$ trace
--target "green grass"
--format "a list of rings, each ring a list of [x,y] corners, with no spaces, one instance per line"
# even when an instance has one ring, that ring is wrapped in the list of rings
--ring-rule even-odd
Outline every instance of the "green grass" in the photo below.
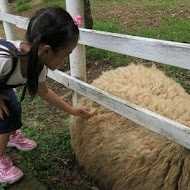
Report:
[[[144,37],[151,38],[166,40],[178,42],[190,42],[190,31],[189,33],[190,24],[189,20],[185,20],[181,18],[177,17],[172,18],[166,17],[158,28],[154,29],[142,28],[137,31],[125,31],[125,33],[131,35]]]
[[[49,5],[47,6],[55,5],[59,6],[63,8],[66,8],[66,2],[62,0],[53,0],[55,1],[49,0],[43,0],[43,3],[42,4],[46,6]]]
[[[141,6],[138,7],[144,8],[142,7],[151,8],[171,8],[175,6],[180,0],[155,0],[157,1],[153,0],[110,0],[108,1],[112,4],[123,3],[135,3],[133,4],[137,3]],[[94,3],[97,3],[103,0],[93,0],[91,1],[94,5]]]
[[[179,2],[179,0],[159,0],[155,1],[151,0],[146,0],[141,2],[144,2],[144,6],[142,6],[150,9],[154,8],[158,9],[171,8],[175,7],[177,2]]]
[[[112,56],[113,58],[114,53],[109,51],[96,48],[90,47],[86,47],[86,53],[87,59],[92,60],[97,59],[101,60],[100,59],[105,61],[109,61]]]
[[[111,22],[103,22],[95,20],[94,28],[95,30],[106,31],[115,33],[119,33],[136,36],[165,40],[179,42],[183,42],[190,43],[190,23],[188,18],[185,18],[182,13],[188,10],[188,8],[190,5],[188,1],[172,0],[156,0],[158,1],[152,0],[110,0],[110,4],[117,6],[117,3],[138,3],[136,8],[143,10],[143,12],[148,12],[153,15],[150,17],[154,17],[153,11],[158,10],[163,11],[163,17],[160,22],[158,26],[154,28],[142,27],[137,30],[130,30],[124,29],[124,27],[114,22],[110,23]],[[103,59],[104,61],[111,62],[115,66],[122,66],[126,65],[130,62],[134,61],[135,58],[122,56],[122,55],[107,51],[93,48],[89,48],[87,51],[87,58],[94,59]],[[163,70],[167,75],[175,80],[182,85],[187,92],[190,93],[190,86],[189,82],[190,78],[189,75],[190,72],[179,68],[162,64],[157,64],[159,68]],[[93,7],[100,2],[99,0],[92,0]],[[170,10],[174,10],[170,12],[166,12],[162,10]],[[177,14],[172,15],[173,12]],[[146,64],[146,61],[143,62]],[[140,18],[143,19],[143,17]]]
[[[17,7],[17,11],[20,12],[22,12],[28,10],[32,8],[32,5],[30,3],[33,1],[31,0],[20,0],[16,2]]]
[[[41,98],[37,96],[32,100],[27,94],[22,104],[23,111],[22,118],[24,124],[28,125],[21,130],[27,137],[36,141],[38,145],[36,149],[32,151],[25,152],[8,149],[7,154],[15,154],[16,159],[21,163],[38,179],[50,189],[57,190],[67,188],[60,181],[58,184],[57,180],[60,180],[58,173],[62,171],[66,167],[65,163],[73,164],[75,159],[74,154],[71,147],[71,142],[69,131],[69,125],[70,119],[68,115],[64,116],[62,111],[56,111],[49,106],[44,104]],[[17,94],[18,100],[22,93],[22,87],[18,89]],[[53,121],[51,125],[48,124],[49,121]],[[56,123],[60,120],[58,124]]]
[[[115,63],[114,65],[124,66],[124,65],[128,64],[129,61],[125,61],[128,59],[123,58],[123,55],[119,55],[116,53],[105,50],[100,49],[91,47],[87,47],[86,49],[86,53],[87,59],[91,60],[96,59],[100,59],[104,61],[110,61],[111,59],[115,61]],[[103,31],[117,33],[122,32],[120,31],[124,32],[124,29],[123,29],[115,23],[111,22],[105,22],[107,23],[101,22],[96,21],[95,20],[93,29]]]
[[[134,61],[134,58],[129,56],[121,55],[116,55],[113,60],[112,63],[113,61],[114,65],[113,63],[114,67],[120,67],[125,66],[129,64]]]
[[[40,98],[37,97],[31,102],[30,98],[26,98],[23,103],[24,110],[23,119],[25,123],[31,124],[31,120],[36,120],[37,122],[30,127],[26,128],[23,130],[26,135],[37,141],[38,145],[37,149],[31,152],[23,153],[18,153],[20,159],[33,173],[37,178],[41,179],[51,189],[59,188],[54,177],[59,169],[63,167],[63,163],[60,163],[56,160],[64,159],[74,163],[74,155],[71,149],[70,142],[70,138],[68,130],[69,121],[68,117],[62,116],[59,112],[54,120],[60,120],[64,125],[64,127],[55,127],[56,124],[52,123],[53,129],[45,125],[51,120],[51,115],[56,111],[49,112],[50,108],[46,107]],[[124,27],[115,22],[103,22],[98,20],[94,20],[94,29],[97,30],[131,35],[166,40],[181,42],[190,42],[190,30],[189,32],[190,24],[189,19],[186,19],[178,14],[175,17],[168,14],[164,14],[163,19],[160,21],[159,26],[153,29],[146,27],[139,28],[138,30],[130,30],[124,29]],[[102,60],[112,64],[115,67],[124,66],[134,61],[134,58],[104,50],[88,47],[86,49],[87,60]],[[147,11],[169,9],[178,10],[179,0],[116,0],[110,0],[110,4],[115,4],[119,2],[124,3],[134,3],[138,2],[138,8]],[[162,64],[156,64],[162,70],[170,77],[171,77],[182,85],[189,94],[190,92],[190,71]],[[43,6],[55,4],[65,8],[65,1],[59,0],[51,1],[53,0],[43,0]],[[93,7],[98,5],[98,2],[102,2],[104,0],[92,0]],[[142,64],[150,66],[145,60]],[[181,4],[188,1],[184,0]],[[184,9],[188,9],[188,7],[184,7]],[[45,114],[45,118],[41,116]],[[41,124],[38,123],[39,120]]]
[[[31,126],[22,130],[27,137],[32,139],[36,141],[38,145],[37,148],[32,151],[25,152],[19,151],[16,152],[16,159],[25,166],[27,170],[29,170],[32,174],[34,176],[38,179],[50,189],[58,190],[61,188],[59,183],[57,183],[57,175],[59,171],[63,170],[65,166],[64,163],[70,162],[74,162],[74,154],[71,148],[70,143],[70,137],[68,129],[68,121],[64,121],[67,122],[67,128],[61,128],[58,130],[52,130],[47,128],[43,128],[38,125]],[[10,154],[13,150],[9,150],[8,153]],[[62,187],[63,189],[63,184]]]
[[[88,60],[101,60],[107,62],[112,63],[113,67],[119,67],[128,65],[129,63],[134,61],[134,58],[116,53],[105,50],[100,49],[91,47],[86,47],[86,55]]]
[[[61,128],[57,131],[43,128],[43,134],[40,127],[36,125],[37,126],[32,126],[29,128],[24,129],[24,133],[25,133],[27,137],[34,139],[38,144],[38,146],[35,150],[27,152],[28,153],[22,152],[18,152],[17,155],[20,156],[19,160],[32,172],[34,176],[41,180],[44,183],[50,187],[50,186],[55,189],[59,189],[57,188],[54,180],[52,180],[59,170],[64,168],[64,163],[60,161],[65,159],[65,162],[70,161],[70,162],[74,160],[74,155],[71,149],[70,142],[70,138],[68,128]],[[67,127],[68,127],[68,123],[67,122]]]
[[[21,5],[17,8],[18,12],[22,12],[28,10],[32,8],[32,5],[28,4],[23,4]]]
[[[69,167],[69,163],[71,166],[75,161],[75,157],[73,151],[71,147],[71,141],[69,131],[69,126],[70,118],[67,114],[62,111],[59,111],[45,104],[39,96],[37,96],[32,100],[27,93],[22,105],[23,110],[22,119],[23,123],[28,127],[22,127],[22,131],[27,137],[36,141],[38,145],[36,149],[32,151],[25,152],[8,149],[7,152],[8,156],[10,154],[26,167],[26,170],[32,172],[32,175],[41,181],[48,189],[52,189],[57,190],[66,188],[65,185],[60,182],[58,184],[57,180],[60,180],[58,173],[65,169],[63,167]],[[22,86],[15,92],[19,100],[22,93]],[[3,184],[0,186],[0,190],[7,186],[7,184]],[[68,166],[64,165],[68,162]],[[51,124],[47,123],[51,121]]]
[[[9,184],[5,183],[1,183],[3,184],[0,184],[0,190],[6,190],[7,188],[8,186],[9,188]]]
[[[186,92],[190,94],[190,71],[188,70],[182,69],[177,67],[161,64],[157,67],[159,68],[165,72],[167,76],[171,77],[172,78],[177,82],[181,84],[182,86],[186,91]]]
[[[121,27],[123,26],[119,26],[117,23],[113,22],[108,22],[94,21],[93,29],[103,31],[117,33],[123,33],[125,30]]]
[[[17,1],[16,5],[17,3],[17,6],[20,6],[24,4],[32,2],[32,0],[21,0]]]
[[[94,27],[93,29],[101,31],[111,32],[115,33],[119,33],[136,36],[166,40],[180,42],[190,42],[190,31],[189,33],[190,23],[188,19],[179,18],[181,17],[177,16],[175,17],[165,17],[159,27],[154,29],[142,28],[136,31],[128,31],[126,30],[121,26],[113,22],[105,22],[95,21],[94,23]],[[122,66],[126,65],[130,62],[134,61],[134,58],[130,57],[125,57],[125,59],[122,55],[105,50],[99,49],[97,48],[87,47],[86,50],[87,59],[93,60],[93,59],[97,60],[97,59],[109,62],[111,60],[115,67],[116,66]],[[184,80],[182,83],[186,82]]]
[[[184,42],[190,42],[190,21],[188,19],[186,20],[179,17],[176,17],[172,18],[166,17],[163,22],[159,30],[159,33],[162,39],[171,40],[171,41]]]

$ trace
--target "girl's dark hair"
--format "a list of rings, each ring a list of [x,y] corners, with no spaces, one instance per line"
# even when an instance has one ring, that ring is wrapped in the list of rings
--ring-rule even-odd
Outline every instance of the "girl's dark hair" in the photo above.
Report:
[[[75,24],[73,19],[69,13],[60,7],[56,6],[51,7],[43,8],[36,12],[30,20],[26,34],[26,39],[31,45],[31,49],[28,54],[27,77],[27,86],[29,90],[29,94],[33,97],[37,93],[38,85],[38,77],[40,73],[44,66],[39,64],[38,55],[38,49],[41,44],[45,44],[50,45],[53,51],[55,52],[61,48],[65,48],[71,43],[78,41],[79,31],[78,26]]]

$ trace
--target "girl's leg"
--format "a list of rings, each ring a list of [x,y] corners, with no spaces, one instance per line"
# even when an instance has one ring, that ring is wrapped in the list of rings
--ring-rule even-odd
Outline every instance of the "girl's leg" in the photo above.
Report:
[[[8,120],[4,121],[6,120],[0,122],[0,130],[2,130],[2,133],[5,133],[8,129],[11,135],[7,144],[8,147],[15,147],[21,150],[27,151],[30,150],[34,149],[36,147],[36,143],[33,141],[24,137],[24,136],[18,129],[22,127],[22,123],[21,118],[22,111],[20,102],[18,101],[13,89],[9,89],[5,90],[0,91],[11,99],[6,101],[5,100],[6,107],[7,105],[8,110],[10,110],[10,116],[6,118]]]
[[[11,134],[8,142],[7,147],[15,147],[20,150],[27,151],[32,150],[37,146],[36,142],[27,138],[18,130],[16,131],[11,132]]]
[[[5,149],[8,144],[10,140],[10,135],[12,131],[16,131],[18,129],[22,126],[22,124],[20,120],[21,116],[21,109],[20,104],[17,100],[15,95],[12,89],[9,89],[5,90],[0,90],[1,93],[8,96],[11,100],[5,100],[4,102],[8,109],[10,113],[10,115],[9,116],[5,115],[4,120],[0,120],[0,183],[13,183],[18,180],[23,176],[23,172],[18,168],[14,166],[12,161],[9,157],[5,155]]]
[[[4,154],[4,152],[8,142],[9,141],[10,133],[6,133],[4,134],[0,134],[0,159]]]
[[[20,169],[13,165],[13,163],[10,158],[5,155],[5,149],[9,140],[10,134],[11,133],[6,133],[4,134],[0,134],[0,184],[3,183],[13,183],[18,180],[23,176],[23,173]]]

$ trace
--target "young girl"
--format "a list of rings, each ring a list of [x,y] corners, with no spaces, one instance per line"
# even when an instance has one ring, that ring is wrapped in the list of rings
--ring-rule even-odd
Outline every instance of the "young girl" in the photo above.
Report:
[[[14,57],[14,53],[10,56],[11,53],[8,48],[2,45],[0,47],[7,50],[3,52],[1,48],[0,57],[0,81],[8,75],[10,75],[5,85],[0,84],[0,183],[12,183],[23,177],[23,172],[12,163],[11,159],[4,154],[5,148],[7,147],[17,147],[18,149],[26,151],[35,148],[36,144],[35,142],[24,137],[18,129],[22,127],[21,116],[21,108],[20,103],[17,99],[12,88],[14,85],[26,83],[29,93],[33,97],[37,94],[50,104],[75,116],[80,116],[85,118],[89,118],[89,110],[85,107],[73,107],[62,100],[51,90],[45,85],[46,71],[47,68],[54,70],[60,68],[64,60],[72,51],[75,47],[77,43],[79,35],[79,30],[77,24],[65,10],[59,7],[50,7],[46,8],[43,8],[35,13],[35,14],[31,19],[26,34],[26,42],[14,41],[10,42],[15,45],[17,50],[15,54],[18,58],[14,71],[10,74],[13,67]]]

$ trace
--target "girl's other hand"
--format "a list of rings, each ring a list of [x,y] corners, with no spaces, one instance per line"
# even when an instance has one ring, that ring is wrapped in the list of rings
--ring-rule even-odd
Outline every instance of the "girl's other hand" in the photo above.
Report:
[[[89,108],[85,107],[73,107],[72,113],[71,114],[75,116],[80,116],[86,119],[88,119],[90,117],[89,110],[90,112]]]
[[[9,111],[4,103],[4,100],[10,100],[9,97],[3,94],[0,94],[0,119],[2,119],[3,121],[4,117],[4,112],[8,117],[9,115]]]

